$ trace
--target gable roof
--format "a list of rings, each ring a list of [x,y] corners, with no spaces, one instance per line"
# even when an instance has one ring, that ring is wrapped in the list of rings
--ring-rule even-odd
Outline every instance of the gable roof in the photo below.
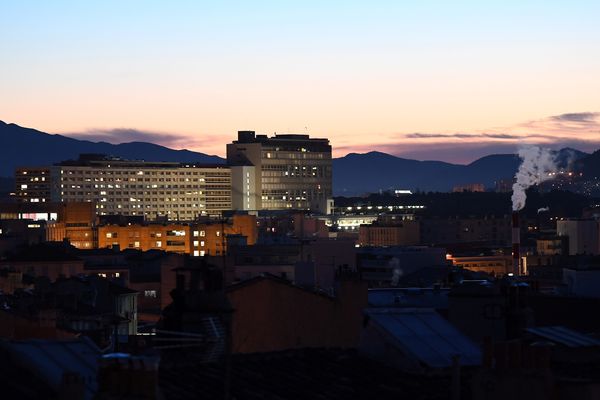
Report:
[[[410,309],[368,309],[366,313],[374,323],[392,339],[392,343],[408,356],[431,368],[447,368],[452,366],[454,356],[459,356],[459,363],[464,366],[481,365],[481,351],[472,341],[432,309]]]
[[[565,327],[561,326],[550,326],[546,327],[526,328],[527,332],[551,341],[557,343],[564,345],[571,348],[600,346],[600,341],[596,339]]]
[[[257,284],[266,281],[268,281],[287,286],[291,288],[306,292],[315,295],[324,297],[331,300],[334,298],[323,291],[318,291],[296,285],[288,280],[269,273],[263,273],[259,275],[246,280],[241,281],[233,284],[227,287],[225,291],[230,292],[235,291],[251,285]]]
[[[15,341],[0,341],[0,347],[8,352],[13,363],[25,369],[56,391],[59,389],[64,372],[75,372],[85,379],[85,399],[92,399],[97,389],[97,363],[101,352],[93,342],[85,337],[74,340],[37,340]]]

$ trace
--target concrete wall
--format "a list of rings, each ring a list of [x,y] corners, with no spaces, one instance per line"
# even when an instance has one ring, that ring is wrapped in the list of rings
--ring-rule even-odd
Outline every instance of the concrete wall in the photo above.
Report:
[[[337,297],[333,298],[302,289],[272,278],[264,278],[230,287],[228,297],[235,311],[233,315],[233,352],[244,353],[276,351],[295,348],[314,347],[357,347],[362,326],[362,311],[367,304],[367,289],[365,284],[360,282],[341,282]]]
[[[560,236],[567,236],[569,242],[568,247],[569,251],[569,255],[586,254],[600,254],[600,236],[599,232],[600,228],[600,221],[590,219],[586,220],[578,219],[580,220],[563,220],[557,221],[557,234]]]

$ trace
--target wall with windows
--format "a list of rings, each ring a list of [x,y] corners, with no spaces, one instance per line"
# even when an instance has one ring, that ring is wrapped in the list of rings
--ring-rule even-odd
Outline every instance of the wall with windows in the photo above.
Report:
[[[190,221],[204,215],[220,215],[222,211],[231,209],[231,169],[225,166],[204,167],[191,164],[136,162],[132,161],[104,160],[86,164],[70,163],[43,168],[21,168],[15,172],[17,198],[23,202],[90,202],[94,204],[98,215],[110,215],[143,216],[150,221],[159,217],[179,221]]]
[[[98,227],[98,248],[107,248],[117,246],[121,249],[138,249],[144,251],[155,249],[200,257],[208,255],[221,255],[227,247],[227,235],[241,235],[246,237],[248,245],[256,243],[258,232],[256,217],[252,215],[235,215],[227,221],[185,224],[171,224],[167,225],[157,224],[142,225],[138,224],[124,225],[106,225]]]

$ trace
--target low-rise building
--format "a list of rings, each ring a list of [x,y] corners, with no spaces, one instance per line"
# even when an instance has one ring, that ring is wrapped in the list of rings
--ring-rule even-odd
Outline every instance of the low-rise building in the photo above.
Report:
[[[564,255],[568,254],[568,236],[548,236],[546,237],[538,238],[536,241],[537,254],[542,256],[559,255]]]
[[[482,183],[472,183],[468,184],[463,184],[454,186],[452,191],[461,193],[462,192],[484,192],[485,190],[485,185]]]
[[[390,224],[384,224],[374,223],[370,225],[361,225],[359,229],[359,236],[358,243],[362,246],[412,246],[419,245],[421,241],[420,234],[420,222],[413,220],[406,220]]]
[[[426,267],[438,268],[443,269],[447,264],[445,248],[434,248],[422,246],[396,246],[394,247],[362,247],[358,249],[357,256],[357,267],[362,279],[369,283],[369,287],[382,287],[397,286],[402,278]]]
[[[248,244],[255,244],[258,234],[255,216],[246,214],[234,214],[229,220],[208,220],[204,222],[186,223],[171,223],[165,224],[155,223],[111,224],[98,227],[98,248],[117,247],[121,249],[137,249],[142,251],[153,250],[159,250],[195,256],[221,255],[226,248],[228,236],[240,235],[245,237]]]
[[[3,203],[0,206],[0,224],[8,224],[9,220],[20,221],[30,229],[40,229],[44,231],[44,239],[38,241],[54,241],[59,242],[67,240],[74,247],[82,249],[89,249],[97,247],[96,230],[96,218],[94,204],[86,202],[58,203],[57,202],[41,202]]]
[[[13,254],[0,261],[0,268],[4,268],[27,274],[36,277],[47,277],[51,282],[63,277],[73,277],[84,273],[84,261],[71,252],[67,244],[63,243],[43,243],[23,248],[18,252]]]
[[[568,220],[561,220],[557,221],[557,232],[558,236],[564,236],[568,237],[568,245],[569,255],[588,254],[600,254],[600,221],[593,219],[570,219]]]
[[[448,255],[447,259],[452,262],[453,266],[468,269],[477,272],[484,272],[494,276],[502,277],[512,272],[512,255]]]

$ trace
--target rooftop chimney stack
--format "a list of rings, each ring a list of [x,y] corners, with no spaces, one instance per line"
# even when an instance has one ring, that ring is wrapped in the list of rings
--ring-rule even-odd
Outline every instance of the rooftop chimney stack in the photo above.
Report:
[[[512,216],[512,241],[513,271],[514,276],[518,276],[520,273],[520,235],[519,216],[518,211],[513,211]]]

